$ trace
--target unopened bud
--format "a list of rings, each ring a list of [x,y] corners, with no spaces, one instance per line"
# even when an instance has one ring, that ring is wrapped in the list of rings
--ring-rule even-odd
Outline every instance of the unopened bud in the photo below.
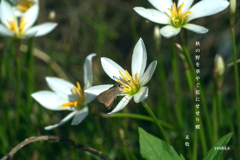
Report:
[[[176,43],[174,44],[177,49],[181,52],[183,51],[183,50],[182,46],[178,43]]]
[[[224,62],[222,56],[217,54],[215,57],[214,62],[214,71],[218,76],[222,76],[224,72],[224,68],[225,68],[224,66]]]
[[[124,130],[121,128],[119,130],[119,135],[121,139],[122,140],[126,139],[125,138]]]
[[[230,0],[230,12],[231,14],[235,14],[236,10],[236,0]]]
[[[160,30],[159,26],[156,25],[154,28],[154,38],[156,42],[160,43],[161,37]]]
[[[56,21],[56,15],[55,11],[51,11],[49,14],[49,19],[54,22]]]

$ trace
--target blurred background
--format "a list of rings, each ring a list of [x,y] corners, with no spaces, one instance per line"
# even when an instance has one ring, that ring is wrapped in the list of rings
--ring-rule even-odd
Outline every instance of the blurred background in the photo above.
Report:
[[[60,127],[47,132],[43,127],[59,122],[69,111],[57,112],[46,110],[31,98],[29,94],[41,90],[50,90],[45,80],[46,76],[60,77],[68,80],[74,84],[77,80],[83,85],[83,63],[86,56],[91,53],[98,53],[93,59],[93,74],[94,80],[93,85],[108,84],[115,84],[104,72],[101,66],[100,57],[106,57],[110,58],[129,71],[131,70],[131,58],[134,47],[140,37],[145,43],[148,55],[148,65],[154,60],[158,60],[158,65],[151,81],[147,84],[149,91],[148,103],[158,118],[168,124],[164,128],[168,135],[172,145],[178,153],[183,155],[187,159],[191,159],[194,130],[194,104],[192,94],[189,90],[182,61],[179,57],[173,54],[171,43],[180,43],[177,38],[167,39],[162,36],[158,45],[154,38],[154,27],[163,26],[145,20],[134,11],[132,7],[141,6],[147,8],[153,8],[147,0],[73,0],[69,1],[65,0],[60,1],[52,0],[39,0],[40,10],[37,25],[51,20],[59,24],[49,35],[41,37],[22,41],[21,57],[22,63],[22,74],[21,92],[22,106],[16,106],[16,75],[14,55],[10,54],[11,47],[13,47],[11,38],[0,37],[0,59],[1,63],[0,102],[0,157],[6,154],[15,146],[28,137],[44,135],[55,135],[71,139],[78,143],[94,148],[112,159],[143,159],[139,152],[139,142],[138,127],[142,128],[151,134],[163,139],[156,126],[153,122],[128,118],[107,118],[102,115],[101,104],[95,99],[89,107],[90,113],[82,123],[76,126],[72,126],[70,121]],[[209,29],[208,33],[202,35],[187,31],[187,41],[193,64],[196,49],[195,42],[199,41],[201,45],[200,59],[201,79],[208,111],[212,119],[213,108],[214,84],[213,75],[215,54],[219,54],[223,57],[225,64],[222,89],[222,111],[219,121],[218,138],[237,130],[236,106],[234,73],[233,66],[226,66],[233,61],[231,38],[229,23],[229,11],[227,10],[215,15],[194,20],[192,23],[200,25]],[[39,142],[23,147],[12,159],[30,159],[34,160],[41,159],[80,159],[89,160],[98,158],[88,153],[62,143]],[[131,101],[125,109],[119,112],[138,114],[149,116],[141,105]],[[235,133],[228,145],[232,149],[223,153],[222,159],[236,159],[237,135]],[[29,65],[29,55],[23,46],[32,46],[34,50],[33,63]],[[239,44],[239,12],[236,12],[236,32],[237,44]],[[205,112],[200,108],[202,128],[206,130]],[[212,147],[211,136],[205,132],[208,150]],[[203,155],[200,139],[198,145],[198,159],[202,159]],[[184,143],[186,134],[190,135],[190,147],[185,147]],[[182,127],[176,118],[177,112],[176,106],[182,118]],[[178,78],[173,73],[173,63],[177,64]],[[64,73],[54,70],[57,68],[52,64],[57,64]],[[27,74],[30,70],[33,79],[29,81]],[[176,92],[174,85],[180,86],[180,92]],[[51,60],[44,59],[43,54],[50,56]],[[55,18],[49,18],[50,13],[55,14]],[[176,105],[177,100],[180,105]],[[118,98],[116,104],[120,99]]]

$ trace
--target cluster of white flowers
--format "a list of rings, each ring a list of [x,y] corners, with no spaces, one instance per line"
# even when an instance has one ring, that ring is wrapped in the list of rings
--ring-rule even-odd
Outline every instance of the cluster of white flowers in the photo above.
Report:
[[[53,129],[63,124],[72,118],[72,125],[78,125],[88,114],[88,104],[100,94],[114,85],[112,84],[100,85],[96,86],[92,86],[93,77],[92,72],[92,58],[97,54],[91,54],[86,57],[84,64],[84,87],[83,89],[78,81],[75,85],[63,79],[54,77],[46,77],[47,84],[51,89],[53,91],[39,91],[32,94],[32,97],[47,109],[55,111],[69,110],[72,112],[56,124],[45,127],[46,130]],[[156,9],[146,9],[142,7],[134,7],[134,10],[143,17],[155,23],[166,24],[166,26],[162,27],[159,33],[163,36],[167,38],[175,36],[180,32],[182,27],[197,33],[205,33],[209,30],[204,27],[189,23],[192,20],[198,18],[215,14],[223,10],[228,7],[229,3],[227,0],[220,0],[216,1],[212,0],[203,0],[192,6],[194,0],[179,0],[177,5],[170,0],[148,0]],[[132,97],[137,104],[148,97],[148,87],[145,86],[151,79],[157,65],[157,61],[152,61],[146,70],[147,58],[147,54],[144,41],[140,38],[134,48],[132,57],[131,74],[111,59],[104,57],[101,58],[101,62],[103,69],[109,77],[115,81],[121,86],[121,90],[118,96],[123,96],[120,102],[107,114],[113,114],[121,110],[126,107]],[[0,27],[0,35],[4,36],[13,37],[19,39],[25,39],[44,35],[52,31],[57,25],[57,23],[49,22],[39,25],[33,26],[37,19],[39,11],[39,7],[38,0],[22,0],[15,6],[11,6],[6,0],[2,0],[0,4],[0,18],[1,22]]]

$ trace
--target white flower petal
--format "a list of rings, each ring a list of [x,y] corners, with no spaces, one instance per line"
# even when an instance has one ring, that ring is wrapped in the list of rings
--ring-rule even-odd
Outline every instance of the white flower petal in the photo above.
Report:
[[[202,0],[191,7],[189,11],[193,12],[192,13],[188,15],[188,16],[187,20],[190,21],[194,19],[211,15],[218,13],[222,11],[228,7],[229,3],[228,1],[224,0]]]
[[[98,95],[103,92],[107,90],[113,86],[113,84],[109,84],[105,85],[100,85],[91,87],[85,90],[84,91],[84,92],[89,94]]]
[[[13,37],[14,36],[14,32],[10,30],[4,26],[0,24],[0,35],[9,37]]]
[[[142,75],[146,67],[147,59],[147,55],[145,46],[143,40],[142,41],[141,37],[135,46],[133,51],[132,60],[132,65],[131,63],[132,70],[132,74],[134,81],[135,79],[135,74],[139,73],[138,74],[139,79]]]
[[[63,79],[54,77],[46,77],[46,81],[47,81],[49,87],[56,93],[62,96],[62,97],[66,97],[73,94],[72,92],[72,88],[76,88],[76,86],[69,82]]]
[[[148,83],[150,79],[151,79],[153,74],[155,71],[157,65],[157,61],[152,61],[154,62],[150,62],[152,63],[150,64],[145,72],[141,78],[140,80],[139,78],[139,85],[140,83],[142,87],[143,86],[147,83]]]
[[[13,21],[14,15],[10,5],[4,0],[2,0],[0,4],[0,18],[2,23],[6,26],[8,26],[7,21],[8,19],[11,23]]]
[[[134,7],[134,10],[141,16],[153,22],[163,24],[169,24],[171,20],[166,14],[157,10],[153,9],[146,9],[142,7]]]
[[[84,107],[82,110],[78,111],[76,111],[76,113],[71,124],[72,125],[77,125],[83,121],[86,117],[88,114],[88,107]]]
[[[86,105],[96,98],[98,96],[91,94],[89,94],[85,93],[85,98],[84,105]]]
[[[208,29],[204,27],[198,25],[187,23],[189,24],[184,25],[183,27],[191,31],[195,32],[199,34],[203,34],[208,32]]]
[[[166,12],[167,10],[167,8],[171,8],[173,4],[172,0],[148,0],[154,7],[163,12]]]
[[[112,60],[108,58],[103,57],[102,59],[101,57],[101,63],[104,70],[109,77],[114,80],[117,78],[118,79],[122,79],[122,78],[119,72],[120,71],[124,74],[125,74],[125,70],[115,62]]]
[[[48,23],[44,23],[33,27],[28,29],[27,31],[26,29],[26,34],[33,33],[31,32],[36,32],[35,37],[42,36],[47,34],[53,30],[57,25],[57,23],[47,22]]]
[[[39,91],[37,92],[36,92],[30,95],[33,97],[33,98],[45,108],[47,109],[56,111],[61,110],[67,110],[67,108],[62,109],[62,104],[66,103],[68,101],[62,97],[61,97],[55,93],[50,91]]]
[[[144,100],[148,97],[148,87],[141,87],[141,88],[138,93],[134,95],[134,100],[137,104],[138,103]]]
[[[178,9],[183,2],[184,4],[182,8],[182,13],[184,13],[188,11],[189,11],[190,7],[192,4],[194,0],[178,0],[178,7],[177,5]]]
[[[91,87],[92,85],[93,78],[92,71],[92,59],[95,55],[96,56],[95,52],[94,54],[91,54],[86,57],[83,68],[84,68],[84,89],[87,89]]]
[[[132,96],[127,96],[123,97],[116,107],[109,113],[107,114],[113,114],[121,110],[125,107],[126,107],[126,106],[132,98]]]
[[[24,17],[26,22],[27,22],[25,27],[24,30],[25,31],[33,25],[36,21],[38,16],[39,10],[39,6],[37,5],[33,5],[32,7],[25,12]]]
[[[51,130],[60,126],[61,125],[62,125],[68,121],[70,119],[76,114],[76,111],[75,111],[73,112],[72,112],[69,114],[63,119],[58,123],[54,125],[51,125],[44,128],[46,130]]]
[[[33,30],[30,32],[25,32],[25,35],[20,37],[22,39],[28,39],[34,37],[35,37],[35,36],[37,33],[38,32]]]
[[[161,35],[166,38],[169,38],[174,36],[178,34],[181,30],[181,28],[174,28],[173,26],[169,25],[162,27],[160,30]]]

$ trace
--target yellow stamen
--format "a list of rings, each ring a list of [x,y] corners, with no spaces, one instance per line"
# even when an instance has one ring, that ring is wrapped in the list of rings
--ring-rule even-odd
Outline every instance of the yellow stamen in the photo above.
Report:
[[[135,84],[138,84],[138,73],[136,73],[135,76]]]
[[[119,72],[123,80],[124,81],[121,81],[117,79],[115,80],[121,85],[122,85],[123,88],[122,91],[134,94],[135,93],[136,93],[138,89],[136,88],[140,87],[138,85],[138,73],[135,74],[134,77],[135,75],[134,80],[127,70],[125,70],[125,76],[120,70]]]
[[[128,86],[126,85],[121,81],[117,79],[116,80],[117,82],[125,88],[128,88]]]
[[[132,83],[135,83],[131,76],[127,70],[125,70],[125,72]]]
[[[183,12],[182,14],[183,10],[184,3],[182,3],[179,7],[178,9],[175,2],[174,4],[173,2],[173,6],[172,9],[168,8],[166,8],[170,11],[173,23],[174,26],[177,27],[181,27],[183,25],[184,21],[183,21],[186,17],[187,15],[193,13],[189,11],[188,11],[184,13]]]
[[[18,0],[19,4],[16,6],[20,11],[25,12],[31,7],[34,5],[34,2],[29,0]]]
[[[84,101],[85,99],[84,94],[82,90],[81,86],[79,82],[76,82],[76,84],[77,88],[72,88],[72,91],[78,98],[79,99],[72,102],[64,103],[62,106],[62,108],[66,108],[71,106],[76,107],[78,107],[78,105],[84,105]]]
[[[124,74],[120,71],[119,72],[120,74],[124,80],[124,81],[128,81],[128,79],[124,76],[126,75],[122,75]]]
[[[171,18],[176,18],[178,15],[176,4],[175,2],[173,5],[173,17]]]
[[[24,29],[27,23],[25,21],[25,16],[23,16],[20,21],[20,23],[19,27],[20,33],[23,32]]]
[[[187,11],[189,12],[185,12],[182,16],[181,18],[182,20],[186,18],[187,14],[191,14],[193,12]]]
[[[182,9],[184,5],[184,3],[182,3],[179,8],[178,10],[178,14],[179,16],[182,12]]]
[[[20,23],[18,23],[17,17],[14,17],[12,22],[8,20],[7,21],[8,28],[14,32],[17,37],[19,37],[23,35],[24,29],[25,28],[27,23],[25,22],[25,18],[24,16],[19,19]]]

